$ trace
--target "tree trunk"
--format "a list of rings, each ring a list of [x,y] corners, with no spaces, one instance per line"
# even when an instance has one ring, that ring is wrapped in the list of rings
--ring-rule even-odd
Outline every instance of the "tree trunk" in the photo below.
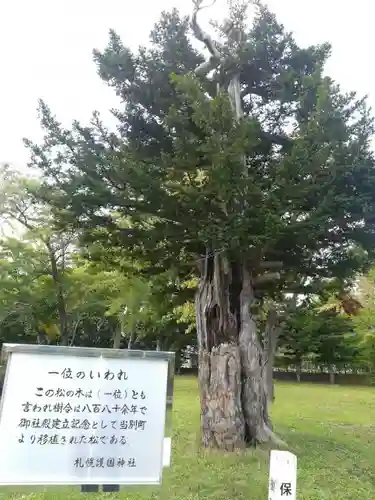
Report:
[[[39,329],[38,328],[37,343],[37,344],[41,345],[48,344],[48,338],[46,334]]]
[[[54,251],[50,243],[48,242],[46,243],[49,253],[50,262],[51,268],[51,273],[55,286],[56,291],[57,305],[59,317],[60,335],[60,344],[63,346],[68,346],[69,344],[68,318],[67,315],[66,306],[62,282],[61,281],[61,276],[58,267]]]
[[[119,326],[115,329],[113,337],[113,348],[116,349],[120,349],[121,343],[122,334],[122,330],[120,325],[117,325]]]
[[[258,336],[256,324],[250,312],[250,307],[254,299],[250,277],[247,271],[239,263],[229,263],[225,256],[217,254],[213,257],[208,255],[205,260],[196,299],[197,329],[199,353],[199,379],[200,383],[202,439],[204,446],[215,447],[230,450],[243,447],[246,442],[264,442],[269,440],[272,434],[268,411],[267,393],[262,365],[263,355],[262,348]]]
[[[274,363],[278,339],[281,331],[278,321],[277,312],[275,308],[271,308],[268,313],[264,337],[264,349],[265,359],[264,364],[266,383],[268,401],[274,401],[275,398],[274,393],[274,384],[273,377]]]
[[[243,404],[246,428],[246,440],[253,443],[261,443],[269,441],[272,433],[272,428],[268,412],[268,405],[266,381],[264,374],[264,353],[259,338],[257,330],[257,326],[250,312],[254,297],[250,276],[247,270],[243,267],[242,274],[243,279],[242,286],[242,290],[240,296],[240,323],[239,343],[241,355],[243,374]]]
[[[301,362],[298,362],[296,366],[296,376],[297,382],[300,382],[301,380]]]
[[[274,367],[273,360],[268,360],[265,367],[266,386],[267,392],[267,397],[269,402],[273,402],[275,399],[275,392],[274,388],[273,371]]]
[[[268,414],[266,379],[264,375],[264,353],[258,336],[257,327],[250,309],[254,302],[253,289],[250,274],[242,261],[229,261],[224,253],[212,252],[207,249],[196,298],[196,309],[199,356],[199,373],[201,397],[202,436],[204,445],[228,449],[243,447],[246,442],[263,442],[271,439],[277,441],[272,432]],[[197,15],[202,7],[202,0],[195,0],[192,21],[192,26],[195,37],[206,45],[211,55],[210,60],[200,65],[195,72],[200,75],[206,75],[213,69],[226,64],[224,53],[220,52],[208,33],[203,32],[197,21]],[[226,74],[220,86],[228,91],[235,118],[239,121],[243,116],[239,69],[233,72],[232,65],[230,75]],[[228,39],[236,52],[237,41],[228,35]],[[247,176],[247,164],[243,157],[244,175]]]
[[[134,332],[132,332],[129,337],[128,342],[128,347],[127,347],[128,349],[132,349],[133,344],[134,342],[135,336]]]
[[[335,371],[333,367],[333,365],[329,365],[328,370],[329,368],[329,383],[331,384],[335,384]]]
[[[81,319],[79,317],[75,323],[72,333],[72,336],[71,336],[69,345],[72,346],[74,346],[75,341],[80,323]]]

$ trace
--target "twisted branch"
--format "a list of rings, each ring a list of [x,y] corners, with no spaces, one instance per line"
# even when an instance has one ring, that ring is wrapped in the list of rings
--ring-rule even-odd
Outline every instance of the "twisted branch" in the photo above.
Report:
[[[209,5],[202,6],[203,0],[193,0],[194,7],[191,26],[196,39],[204,43],[211,55],[208,61],[206,61],[197,67],[195,71],[196,75],[206,76],[211,70],[215,69],[220,63],[221,59],[221,55],[214,42],[211,36],[207,32],[203,31],[198,23],[197,18],[198,12],[205,8],[209,7],[215,4],[217,0],[213,0],[211,4]]]

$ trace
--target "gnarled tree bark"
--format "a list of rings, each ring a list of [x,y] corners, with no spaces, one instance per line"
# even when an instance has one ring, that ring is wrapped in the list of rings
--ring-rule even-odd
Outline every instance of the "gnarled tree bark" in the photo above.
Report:
[[[245,425],[242,404],[241,356],[237,340],[238,336],[239,303],[236,299],[238,295],[235,290],[241,284],[235,269],[231,269],[226,257],[221,254],[212,255],[208,253],[202,267],[200,282],[196,297],[196,307],[199,356],[199,374],[201,401],[201,423],[203,444],[207,447],[211,446],[230,450],[243,447],[245,443]]]
[[[201,399],[201,416],[202,438],[204,446],[231,450],[242,447],[249,443],[263,443],[271,440],[279,444],[283,443],[274,436],[268,412],[267,379],[264,374],[264,351],[258,334],[257,325],[251,313],[251,307],[254,297],[250,274],[243,265],[229,261],[223,253],[208,254],[201,269],[201,278],[196,298],[197,328],[199,352],[199,375]]]
[[[266,442],[271,438],[272,430],[268,410],[268,405],[266,381],[263,371],[263,360],[264,358],[263,349],[258,336],[257,325],[250,311],[251,306],[254,300],[254,294],[250,276],[247,270],[243,267],[242,280],[242,289],[240,297],[240,322],[239,343],[241,355],[243,379],[243,388],[242,392],[243,400],[243,407],[246,425],[247,440],[250,442],[261,443]]]
[[[251,309],[255,299],[251,274],[247,265],[239,259],[232,258],[223,252],[207,249],[201,270],[200,281],[196,297],[196,311],[199,354],[199,374],[201,401],[201,416],[202,438],[204,446],[211,446],[229,450],[243,447],[247,442],[260,443],[272,440],[280,444],[284,444],[274,436],[268,412],[267,379],[264,373],[264,351]],[[211,70],[223,66],[225,62],[218,47],[208,34],[204,33],[197,22],[197,15],[202,6],[202,0],[195,0],[192,21],[193,31],[197,39],[204,43],[210,54],[210,60],[196,69],[197,76],[207,75]],[[239,71],[235,70],[224,78],[225,90],[228,92],[235,118],[240,121],[243,117]],[[246,164],[244,157],[244,169]]]

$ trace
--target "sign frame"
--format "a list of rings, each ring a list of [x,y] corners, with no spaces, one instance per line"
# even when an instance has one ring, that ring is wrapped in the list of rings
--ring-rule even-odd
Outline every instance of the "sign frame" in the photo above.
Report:
[[[0,404],[0,422],[2,418],[4,400],[3,395],[5,394],[9,377],[12,354],[17,353],[28,354],[70,356],[90,358],[119,359],[129,359],[136,360],[146,359],[150,361],[154,360],[158,361],[162,360],[168,362],[167,376],[166,399],[164,430],[164,438],[172,438],[172,414],[174,387],[175,363],[175,353],[170,351],[158,351],[122,349],[68,346],[6,343],[2,345],[1,358],[1,363],[6,365],[5,373]],[[38,484],[22,485],[0,485],[0,489],[12,487],[21,489],[33,487],[46,489],[67,488],[81,490],[81,485],[74,484],[70,485],[66,484],[52,484],[42,485]],[[163,466],[161,466],[160,481],[153,483],[148,483],[143,485],[160,485],[162,481]],[[121,484],[118,489],[123,489],[130,486],[130,484]]]

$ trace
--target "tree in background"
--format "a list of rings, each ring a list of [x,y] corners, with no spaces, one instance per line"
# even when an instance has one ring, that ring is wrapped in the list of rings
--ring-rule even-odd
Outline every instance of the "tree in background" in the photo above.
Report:
[[[40,342],[44,342],[51,337],[56,336],[56,332],[54,328],[58,323],[57,312],[53,285],[46,274],[46,265],[48,269],[48,257],[44,251],[22,241],[12,238],[0,241],[0,322],[1,340],[8,342],[15,342],[21,339],[25,342],[34,342],[36,338]],[[45,328],[49,329],[48,333]]]
[[[300,377],[302,366],[302,362],[307,359],[314,347],[312,340],[313,336],[313,331],[317,328],[316,319],[316,313],[307,306],[303,305],[296,310],[294,314],[289,317],[285,323],[280,336],[279,345],[279,351],[283,354],[279,362],[283,365],[293,365],[296,369],[297,380],[300,381]]]
[[[276,441],[268,413],[264,335],[261,330],[264,300],[285,289],[301,274],[315,280],[340,276],[351,277],[365,267],[374,250],[375,195],[374,158],[369,146],[373,125],[364,99],[357,99],[354,93],[344,94],[332,80],[323,76],[323,66],[329,54],[328,44],[301,49],[267,9],[258,2],[252,27],[246,24],[246,4],[231,2],[229,17],[223,26],[217,25],[215,40],[201,30],[196,19],[202,4],[196,0],[192,20],[193,34],[208,48],[209,60],[193,48],[189,36],[190,23],[176,12],[164,13],[151,34],[151,46],[132,54],[113,31],[106,51],[94,53],[100,76],[119,95],[119,109],[113,112],[118,122],[117,132],[108,131],[96,112],[89,127],[74,122],[72,130],[64,130],[44,103],[40,104],[41,122],[47,138],[41,146],[28,142],[33,162],[45,175],[44,197],[53,205],[63,227],[82,230],[87,241],[99,241],[111,251],[118,247],[154,275],[168,270],[182,281],[188,276],[197,278],[196,311],[200,378],[203,445],[231,449],[253,442]]]
[[[22,231],[24,244],[35,247],[34,256],[37,252],[42,258],[39,271],[46,277],[52,277],[59,327],[59,336],[61,345],[68,345],[69,339],[69,327],[64,290],[64,275],[68,267],[72,249],[72,245],[76,237],[75,233],[65,230],[57,230],[52,217],[50,207],[32,194],[39,188],[39,181],[22,177],[6,165],[1,171],[2,183],[0,194],[0,216],[11,224],[16,223],[17,229]]]
[[[84,247],[80,251],[92,274],[103,272],[108,275],[118,276],[117,284],[128,280],[125,289],[115,297],[110,292],[108,298],[109,310],[107,314],[116,316],[119,320],[122,337],[126,338],[128,348],[137,347],[144,347],[168,350],[174,348],[178,358],[188,345],[195,345],[197,340],[193,339],[195,329],[191,324],[191,316],[185,314],[194,299],[195,281],[190,279],[185,280],[178,276],[173,269],[156,273],[147,265],[143,265],[138,261],[131,261],[121,248],[115,247],[107,248],[99,240]]]
[[[360,349],[363,357],[363,361],[366,367],[369,371],[372,382],[375,383],[375,297],[375,268],[371,268],[365,275],[360,276],[357,282],[356,293],[360,302],[363,306],[359,312],[355,317],[353,321],[355,330],[360,341]]]
[[[357,337],[354,330],[354,318],[357,317],[363,307],[359,300],[355,296],[353,290],[353,281],[337,274],[336,279],[320,280],[316,283],[310,283],[310,293],[301,299],[293,314],[289,316],[284,324],[281,341],[281,348],[283,355],[279,361],[285,364],[293,364],[296,369],[297,381],[300,379],[303,362],[309,361],[313,364],[329,371],[331,383],[334,383],[336,368],[340,369],[350,364],[354,367],[360,363],[360,351]]]
[[[132,347],[174,349],[179,358],[187,345],[194,343],[195,330],[186,332],[187,320],[179,309],[178,304],[189,296],[172,287],[172,283],[167,274],[147,281],[134,273],[134,267],[118,263],[115,267],[105,261],[95,262],[86,259],[83,250],[76,248],[64,273],[62,281],[68,325],[68,345],[75,345],[97,347]],[[60,334],[57,301],[54,284],[50,271],[50,261],[45,247],[41,242],[38,234],[27,233],[29,239],[5,238],[0,242],[0,336],[1,342],[60,343]]]

